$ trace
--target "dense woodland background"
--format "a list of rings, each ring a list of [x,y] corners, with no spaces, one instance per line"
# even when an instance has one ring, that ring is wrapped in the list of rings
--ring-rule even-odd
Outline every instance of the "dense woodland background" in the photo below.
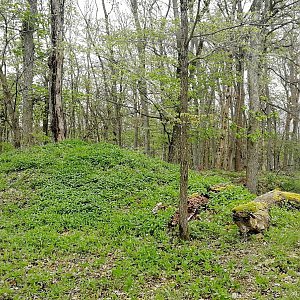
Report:
[[[0,150],[4,151],[12,145],[19,147],[73,138],[114,143],[122,147],[133,148],[170,162],[179,162],[179,140],[182,117],[188,120],[189,146],[189,165],[197,170],[213,168],[239,171],[247,169],[249,188],[255,192],[257,172],[261,170],[292,171],[300,168],[299,120],[300,116],[300,42],[299,38],[300,2],[289,0],[271,0],[259,1],[225,0],[181,1],[187,3],[188,63],[188,113],[182,111],[180,88],[183,23],[179,0],[111,1],[84,0],[80,1],[0,0],[0,7]]]

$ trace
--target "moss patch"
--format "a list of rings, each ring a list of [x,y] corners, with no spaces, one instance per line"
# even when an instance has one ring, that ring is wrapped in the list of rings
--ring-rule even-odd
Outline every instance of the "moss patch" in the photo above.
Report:
[[[300,206],[300,194],[288,192],[280,192],[281,195],[288,201],[296,202],[299,203]]]
[[[254,213],[260,210],[262,210],[266,208],[266,205],[267,204],[258,202],[252,201],[251,202],[234,207],[233,210],[234,213],[241,212],[245,212]]]
[[[280,192],[281,197],[283,198],[282,203],[285,204],[289,204],[287,205],[291,206],[296,209],[300,209],[300,194],[293,193],[289,192]]]

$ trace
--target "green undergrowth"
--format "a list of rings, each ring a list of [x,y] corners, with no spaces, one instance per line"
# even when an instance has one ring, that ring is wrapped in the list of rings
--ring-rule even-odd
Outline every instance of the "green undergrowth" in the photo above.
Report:
[[[233,207],[250,201],[255,197],[240,186],[232,185],[218,193],[207,192],[211,186],[229,181],[223,174],[202,174],[190,172],[189,193],[209,194],[210,200],[207,209],[201,211],[198,220],[190,222],[191,241],[187,242],[179,241],[176,234],[178,229],[170,230],[167,225],[178,204],[178,192],[179,172],[176,166],[107,144],[90,144],[78,141],[68,141],[58,144],[52,144],[20,151],[9,151],[0,155],[0,299],[254,299],[300,299],[299,277],[300,273],[299,256],[300,242],[299,238],[300,220],[299,212],[283,208],[276,208],[272,211],[273,225],[264,238],[252,238],[245,243],[241,241],[237,227],[232,223],[231,211]],[[152,210],[160,201],[166,208],[153,215]]]
[[[300,193],[300,172],[298,171],[299,172],[295,172],[288,174],[273,173],[271,172],[263,174],[260,177],[260,182],[259,186],[262,191],[266,191],[275,189],[277,188],[281,190],[297,193]]]
[[[277,189],[284,191],[292,192],[296,193],[300,193],[300,171],[287,172],[279,171],[274,172],[260,172],[258,179],[258,193],[262,194],[272,190]],[[239,172],[219,170],[213,170],[215,169],[211,170],[201,171],[201,175],[206,176],[211,176],[215,175],[222,176],[227,179],[228,182],[231,182],[237,185],[246,186],[246,172],[244,171]]]

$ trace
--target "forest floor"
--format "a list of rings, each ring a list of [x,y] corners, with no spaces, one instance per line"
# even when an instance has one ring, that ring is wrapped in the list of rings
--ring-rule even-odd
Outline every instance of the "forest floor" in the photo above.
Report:
[[[237,227],[233,224],[231,209],[238,204],[247,202],[254,198],[242,185],[241,174],[222,172],[190,172],[189,193],[209,194],[208,206],[200,212],[198,219],[190,222],[191,241],[181,242],[176,235],[176,230],[168,230],[167,225],[175,211],[178,201],[178,167],[106,144],[89,144],[77,141],[69,141],[59,144],[7,152],[0,155],[0,299],[200,299],[300,299],[300,212],[283,207],[272,209],[272,225],[264,236],[252,236],[246,243],[241,240]],[[294,176],[280,176],[268,173],[261,181],[261,192],[278,187],[300,193],[300,181]],[[208,192],[212,185],[234,182],[219,193]],[[152,210],[161,201],[166,208],[153,214]]]

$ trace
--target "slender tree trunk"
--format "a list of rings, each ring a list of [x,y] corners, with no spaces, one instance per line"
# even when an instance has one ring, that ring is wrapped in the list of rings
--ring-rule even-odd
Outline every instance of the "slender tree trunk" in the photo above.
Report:
[[[52,52],[51,57],[49,62],[50,72],[50,97],[51,119],[51,128],[53,136],[54,141],[57,142],[64,140],[66,136],[66,132],[64,115],[63,111],[62,88],[63,62],[63,49],[64,31],[63,33],[64,25],[64,8],[65,0],[50,0],[51,12],[51,32]]]
[[[224,102],[221,106],[221,135],[219,144],[219,148],[217,154],[216,164],[216,168],[221,169],[221,168],[226,169],[227,169],[228,165],[228,152],[229,143],[228,128],[229,124],[228,123],[229,112],[230,100],[231,95],[230,92],[230,87],[226,86],[222,96],[223,100],[224,98]]]
[[[134,149],[138,149],[139,147],[139,117],[138,110],[139,112],[138,103],[138,95],[137,90],[134,86],[133,92],[133,96],[134,114]]]
[[[89,58],[90,54],[89,49],[86,56],[87,68],[87,73],[86,75],[87,77],[85,85],[86,98],[85,117],[85,132],[84,136],[87,140],[90,136],[91,132],[90,123],[90,111],[91,103],[90,105],[91,99],[90,100],[91,90],[91,83],[90,64],[90,60]]]
[[[47,137],[49,134],[49,97],[45,97],[44,103],[43,118],[43,132]],[[46,74],[44,77],[44,86],[48,91],[49,89],[49,79]]]
[[[272,131],[272,127],[271,108],[268,102],[266,105],[267,121],[267,130],[268,134],[267,143],[267,169],[268,171],[272,171],[274,168],[274,153],[272,153],[272,147],[273,149],[274,145],[272,145],[272,137],[271,139]],[[266,89],[266,95],[269,99],[269,87],[267,84]]]
[[[13,139],[13,143],[16,148],[19,148],[21,145],[21,136],[19,122],[19,118],[18,109],[16,105],[15,100],[12,93],[11,93],[7,79],[4,73],[3,72],[1,66],[0,68],[0,82],[2,86],[3,90],[4,102],[7,112],[8,116],[7,121],[9,121],[9,125],[12,131]]]
[[[234,167],[235,171],[240,171],[244,168],[243,159],[243,137],[241,136],[242,128],[244,127],[243,116],[243,108],[245,101],[244,78],[245,69],[245,65],[244,61],[245,53],[242,46],[239,46],[236,53],[234,55],[235,58],[236,74],[237,77],[235,89],[236,88],[235,94],[236,92],[235,116],[236,129],[235,146],[235,152]],[[236,19],[240,22],[243,15],[243,9],[242,0],[235,0]]]
[[[168,154],[168,162],[177,163],[179,162],[180,158],[180,152],[179,154],[180,146],[180,125],[176,120],[173,126],[172,133],[172,134],[169,145]],[[178,59],[178,61],[180,61],[181,41],[181,32],[179,29],[176,33],[176,44]],[[180,20],[178,5],[178,1],[176,0],[172,0],[174,17],[175,22]],[[179,120],[180,114],[180,108],[176,103],[176,107],[175,109],[177,116],[176,116]],[[177,68],[176,73],[177,78],[180,78],[180,64]]]
[[[236,68],[238,79],[236,86],[236,105],[235,120],[237,128],[237,132],[235,152],[235,170],[240,172],[243,168],[242,157],[242,138],[240,135],[241,130],[242,132],[243,124],[243,113],[242,108],[244,104],[245,93],[244,88],[244,67],[243,62],[242,60],[244,56],[241,48],[240,46],[239,51],[239,52],[237,56],[236,64],[237,64]]]
[[[140,78],[138,81],[138,88],[140,96],[142,113],[142,122],[144,141],[144,150],[147,155],[150,155],[150,128],[149,115],[148,100],[147,98],[148,94],[147,87],[147,83],[145,78],[146,72],[146,42],[143,33],[142,35],[142,30],[139,17],[138,10],[138,5],[137,0],[131,0],[130,2],[135,24],[136,30],[139,36],[137,44],[138,55],[139,61],[139,74]]]
[[[188,115],[187,117],[188,111],[188,41],[188,0],[180,0],[181,24],[181,34],[180,39],[181,43],[180,48],[179,62],[180,70],[180,118],[181,122],[180,127],[180,154],[181,152],[180,161],[180,193],[179,216],[179,233],[181,238],[185,240],[189,239],[188,225],[187,214],[188,216],[187,205],[188,174]]]
[[[297,145],[299,141],[298,138],[299,127],[300,107],[300,82],[299,73],[297,69],[297,65],[299,68],[299,64],[300,60],[298,56],[293,54],[290,56],[294,58],[294,60],[289,62],[290,78],[290,82],[293,84],[290,84],[291,96],[291,111],[292,109],[294,116],[293,114],[292,127],[293,125],[291,136],[291,140],[293,144],[293,146],[291,150],[291,162],[290,162],[292,169],[296,169],[296,164],[299,153],[298,154],[299,149],[297,149]]]
[[[259,37],[260,33],[257,29],[252,34],[250,38],[250,47],[248,71],[249,93],[249,119],[247,139],[247,159],[246,182],[247,186],[252,193],[257,193],[258,176],[259,166],[259,122],[257,118],[260,109],[259,88],[259,49],[260,41]]]
[[[257,193],[259,169],[259,142],[261,138],[261,134],[259,118],[260,108],[260,75],[262,62],[261,58],[263,54],[263,37],[265,33],[264,30],[259,27],[254,27],[250,35],[248,57],[249,57],[248,64],[248,75],[249,97],[249,113],[247,139],[247,158],[246,181],[247,186],[252,193]],[[251,8],[252,18],[255,23],[264,22],[264,17],[267,16],[267,9],[269,9],[267,1],[254,1]],[[263,7],[266,11],[261,11]]]
[[[191,146],[193,159],[193,165],[194,169],[199,169],[200,165],[200,153],[201,149],[200,142],[200,133],[199,126],[198,125],[194,133],[194,137],[195,139]],[[190,79],[192,83],[192,87],[191,88],[196,90],[198,82],[197,81],[197,72],[199,68],[199,60],[195,60],[191,63],[192,67],[189,73],[189,79]],[[191,40],[191,51],[192,53],[194,49],[194,55],[198,57],[201,53],[203,49],[204,44],[202,40],[197,40],[197,38],[195,38]],[[196,96],[192,99],[189,100],[193,100],[194,108],[194,112],[195,116],[199,117],[200,116],[200,112],[199,101],[198,96]],[[194,20],[190,20],[191,23]]]
[[[120,99],[117,92],[117,80],[116,76],[117,74],[115,66],[115,55],[114,50],[112,45],[108,44],[109,56],[109,66],[111,73],[112,80],[111,91],[111,100],[114,104],[114,120],[113,125],[114,141],[117,145],[121,147],[122,145],[122,123],[121,110]],[[111,36],[110,29],[109,16],[107,12],[106,7],[105,0],[102,0],[102,6],[104,14],[105,20],[106,35],[109,37]]]
[[[0,111],[0,152],[4,151],[3,150],[3,143],[5,140],[4,141],[5,126],[6,128],[5,119],[5,112],[4,108],[1,108]]]
[[[292,118],[290,113],[288,111],[287,113],[285,123],[284,133],[283,150],[283,166],[282,164],[283,169],[288,169],[290,150],[290,144],[289,146],[290,138],[290,127]],[[291,106],[291,102],[289,98],[289,96],[287,93],[288,101],[288,106],[289,110]]]

